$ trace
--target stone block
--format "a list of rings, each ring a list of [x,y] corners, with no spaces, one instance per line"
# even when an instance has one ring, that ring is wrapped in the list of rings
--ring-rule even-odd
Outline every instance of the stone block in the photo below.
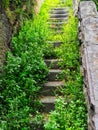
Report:
[[[98,130],[98,114],[96,114],[94,118],[95,126],[95,130]]]
[[[81,19],[85,18],[89,16],[96,16],[97,14],[96,6],[94,2],[92,1],[84,1],[80,2],[80,7],[79,5],[80,13],[80,17]]]
[[[84,71],[84,80],[85,84],[87,101],[88,109],[88,130],[98,130],[98,15],[96,7],[94,2],[92,1],[82,1],[81,3],[80,1],[79,14],[80,21],[79,32],[80,30],[79,35],[81,37],[79,37],[82,44],[82,63]]]
[[[94,17],[90,17],[92,16],[88,17],[82,20],[81,24],[82,28],[81,27],[82,36],[82,40],[83,40],[85,45],[89,45],[98,44],[98,16]]]

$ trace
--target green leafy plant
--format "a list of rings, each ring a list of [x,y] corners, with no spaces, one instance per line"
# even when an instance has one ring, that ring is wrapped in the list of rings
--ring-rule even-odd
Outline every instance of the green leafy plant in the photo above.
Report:
[[[58,35],[54,37],[62,41],[63,43],[60,47],[56,48],[55,51],[59,59],[61,59],[61,63],[60,61],[59,64],[63,70],[63,74],[62,76],[64,81],[65,78],[65,87],[61,88],[60,88],[63,98],[58,98],[55,106],[55,110],[54,111],[50,113],[49,120],[49,121],[45,123],[44,128],[45,126],[45,130],[83,130],[87,129],[87,116],[86,114],[87,112],[85,100],[84,98],[82,84],[83,86],[82,77],[80,73],[80,57],[79,50],[78,31],[78,22],[77,18],[74,17],[72,9],[72,1],[67,1],[67,6],[69,6],[71,7],[69,11],[69,19],[67,23],[63,26],[64,33],[58,36]],[[70,2],[70,4],[68,3]]]
[[[45,79],[48,73],[48,70],[45,63],[44,62],[44,49],[47,43],[45,42],[47,41],[50,34],[49,28],[46,21],[47,21],[48,17],[48,12],[47,12],[50,8],[50,6],[48,6],[49,2],[52,6],[54,5],[59,1],[57,0],[56,0],[52,3],[48,0],[43,4],[41,11],[34,21],[32,20],[26,20],[24,24],[21,27],[19,34],[13,36],[12,43],[12,53],[10,52],[7,53],[7,59],[3,72],[1,76],[0,85],[0,116],[1,114],[0,121],[0,129],[11,130],[15,129],[18,130],[30,130],[33,125],[35,130],[36,128],[40,129],[41,128],[43,123],[39,121],[41,123],[37,124],[35,123],[40,119],[42,119],[41,116],[37,115],[36,111],[38,111],[38,108],[40,104],[36,98],[39,91],[45,81]],[[35,117],[34,119],[34,115],[36,115]]]
[[[72,9],[70,10],[70,14],[68,22],[64,24],[63,28],[64,34],[57,34],[53,35],[54,32],[51,30],[47,22],[49,18],[49,10],[61,2],[58,0],[46,0],[43,5],[39,14],[34,20],[26,20],[24,24],[21,27],[19,34],[13,36],[12,45],[12,53],[10,52],[7,53],[7,59],[0,81],[0,116],[1,114],[0,121],[0,130],[28,130],[32,129],[37,130],[43,129],[48,130],[84,130],[87,128],[86,117],[86,109],[84,97],[82,87],[82,77],[80,73],[79,50],[79,44],[77,36],[78,30],[78,21],[73,15]],[[63,75],[63,80],[65,80],[65,84],[64,88],[60,88],[61,93],[63,98],[58,98],[55,107],[55,111],[51,112],[49,117],[50,117],[48,122],[44,124],[44,120],[42,115],[37,112],[40,105],[38,98],[38,94],[46,79],[47,73],[48,75],[48,70],[44,61],[44,57],[52,57],[50,56],[58,57],[62,61],[58,64],[63,70],[64,68]],[[63,42],[61,46],[54,49],[52,44],[47,43],[50,41],[55,41],[59,40]],[[72,1],[68,0],[63,4],[61,6],[72,8]]]

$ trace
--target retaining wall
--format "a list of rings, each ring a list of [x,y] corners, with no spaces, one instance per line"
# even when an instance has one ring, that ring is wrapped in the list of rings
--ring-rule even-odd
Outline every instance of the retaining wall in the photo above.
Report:
[[[88,130],[98,130],[98,15],[95,3],[92,1],[81,1],[79,5],[78,15],[79,19],[79,37],[81,45],[81,50],[82,64],[83,70],[84,84],[84,88],[87,102],[88,112]]]

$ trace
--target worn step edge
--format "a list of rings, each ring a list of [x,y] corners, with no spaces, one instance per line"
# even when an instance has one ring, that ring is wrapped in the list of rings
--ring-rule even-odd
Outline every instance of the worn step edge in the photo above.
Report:
[[[52,14],[64,14],[70,12],[67,10],[50,10],[49,13]]]
[[[65,14],[50,14],[50,18],[59,18],[68,17],[70,15],[67,13]]]
[[[57,73],[57,74],[63,71],[59,69],[50,69],[49,72],[52,73]]]
[[[70,8],[66,7],[52,7],[51,10],[68,10]]]
[[[53,44],[54,49],[56,47],[58,47],[62,44],[64,43],[60,41],[49,41],[47,43],[49,44]]]
[[[42,97],[41,97],[40,101],[42,102],[40,103],[45,103],[45,104],[49,103],[53,103],[53,105],[56,101],[56,97],[54,96],[44,96]]]
[[[67,22],[68,18],[69,17],[61,17],[59,18],[49,18],[49,20],[57,21],[60,20],[58,21],[62,21],[66,20]]]
[[[56,77],[60,77],[59,76],[62,72],[62,70],[58,69],[50,69],[49,71],[49,75],[47,77],[49,82],[50,81],[58,81],[56,80],[61,81],[61,79]]]
[[[61,95],[60,88],[63,87],[64,87],[64,82],[62,81],[51,81],[53,82],[48,82],[44,84],[44,86],[41,90],[41,94],[44,96],[55,96],[55,94]]]
[[[52,68],[57,69],[61,67],[57,64],[62,61],[59,59],[46,59],[44,60],[46,64],[49,68],[54,69]]]
[[[45,113],[49,113],[51,111],[55,109],[55,107],[56,97],[54,96],[44,96],[40,98],[40,101],[42,104],[43,105],[40,111]]]
[[[58,22],[60,21],[55,22],[51,22],[53,21],[47,23],[50,25],[62,25],[66,23],[67,22],[63,21]]]
[[[55,26],[51,25],[50,28],[55,30],[59,30],[63,29],[63,26],[57,26],[53,25]]]
[[[65,85],[64,84],[64,82],[62,81],[55,81],[51,82],[48,82],[43,85],[46,87],[48,86],[49,87],[57,87]]]

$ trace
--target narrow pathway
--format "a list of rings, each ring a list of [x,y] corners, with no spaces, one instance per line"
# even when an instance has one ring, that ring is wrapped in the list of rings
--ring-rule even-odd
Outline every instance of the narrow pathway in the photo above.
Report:
[[[63,87],[64,85],[63,81],[59,78],[57,80],[57,76],[61,74],[62,70],[60,68],[58,64],[59,61],[60,63],[60,59],[52,58],[48,59],[45,59],[45,61],[50,70],[49,71],[48,79],[47,83],[45,83],[43,88],[41,92],[41,101],[43,105],[44,106],[42,111],[44,112],[42,113],[47,113],[54,109],[56,98],[56,94],[60,95],[60,93],[58,89],[58,87]],[[62,27],[64,23],[68,20],[68,9],[64,7],[60,7],[60,5],[58,6],[53,8],[49,11],[50,15],[50,17],[49,22],[48,22],[53,31],[54,31],[56,32],[52,35],[56,35],[54,34],[58,33],[62,34],[63,33],[62,31]],[[54,48],[59,46],[63,43],[60,41],[54,41],[53,44]],[[63,1],[61,0],[61,4],[60,2],[61,5]]]

